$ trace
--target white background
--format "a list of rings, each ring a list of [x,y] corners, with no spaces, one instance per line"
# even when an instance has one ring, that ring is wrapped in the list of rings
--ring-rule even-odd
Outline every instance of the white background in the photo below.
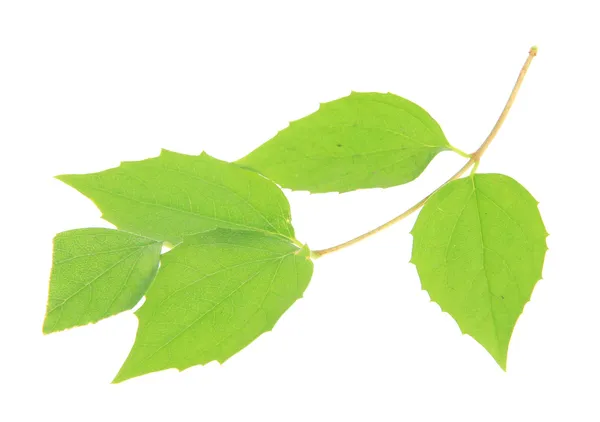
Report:
[[[1,188],[0,359],[0,421],[189,421],[348,421],[544,421],[551,420],[594,421],[600,420],[600,318],[598,190],[599,112],[598,14],[592,1],[347,1],[81,1],[49,1],[5,0],[0,3],[0,177]],[[315,111],[319,104],[357,91],[390,91],[419,103],[438,120],[452,144],[471,152],[481,143],[497,118],[531,44],[540,48],[513,111],[480,165],[481,172],[503,172],[519,180],[537,199],[550,236],[545,272],[516,327],[510,349],[506,374],[472,338],[460,334],[457,324],[422,292],[415,268],[409,263],[413,217],[365,242],[316,262],[314,276],[304,298],[292,307],[275,328],[221,366],[215,363],[183,371],[168,370],[115,385],[110,383],[133,342],[137,321],[130,311],[94,325],[46,336],[42,334],[53,234],[70,228],[108,226],[92,203],[51,176],[64,173],[90,172],[157,155],[161,147],[193,155],[204,150],[222,159],[238,159],[294,120]],[[464,160],[449,153],[440,155],[417,182],[392,189],[321,195],[288,192],[298,237],[316,249],[336,244],[378,225],[407,208],[460,167]]]

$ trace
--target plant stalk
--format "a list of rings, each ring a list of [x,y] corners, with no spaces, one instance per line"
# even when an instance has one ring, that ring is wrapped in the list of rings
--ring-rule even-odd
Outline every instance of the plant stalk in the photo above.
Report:
[[[515,100],[526,74],[533,59],[537,54],[538,49],[535,46],[530,49],[529,54],[521,70],[505,106],[503,110],[491,131],[485,140],[475,152],[471,154],[469,160],[451,177],[444,183],[428,195],[399,215],[387,222],[372,230],[350,240],[328,248],[320,250],[312,251],[312,257],[316,259],[328,254],[345,248],[355,244],[393,225],[409,216],[422,207],[432,195],[436,193],[444,186],[448,183],[459,178],[474,165],[479,163],[481,158],[499,131],[503,124]]]

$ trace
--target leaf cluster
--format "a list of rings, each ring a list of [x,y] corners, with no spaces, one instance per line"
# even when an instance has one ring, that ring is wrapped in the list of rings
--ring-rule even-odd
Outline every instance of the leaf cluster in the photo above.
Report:
[[[132,308],[145,296],[145,302],[136,313],[140,324],[132,350],[114,382],[169,368],[183,369],[215,360],[223,363],[263,333],[272,329],[282,314],[302,296],[311,279],[314,259],[321,255],[295,238],[288,201],[280,188],[318,193],[389,187],[407,183],[417,178],[440,152],[453,152],[473,159],[450,144],[436,121],[421,107],[394,94],[355,93],[322,105],[317,112],[294,122],[260,147],[233,163],[221,161],[204,153],[196,156],[163,151],[160,156],[136,162],[123,162],[119,167],[92,174],[62,175],[57,178],[91,199],[116,229],[88,228],[68,231],[55,236],[48,305],[43,331],[49,333],[92,323]],[[546,232],[534,198],[519,183],[506,175],[473,173],[468,177],[450,181],[428,198],[412,230],[414,239],[411,263],[415,263],[423,287],[438,304],[455,319],[463,333],[473,336],[504,369],[513,328],[541,275],[546,247]],[[161,255],[164,245],[172,249]]]

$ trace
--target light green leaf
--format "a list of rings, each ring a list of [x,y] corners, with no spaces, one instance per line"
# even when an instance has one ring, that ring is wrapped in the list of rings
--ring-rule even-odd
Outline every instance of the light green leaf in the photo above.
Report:
[[[51,274],[47,312],[43,327],[43,333],[49,333],[95,322],[131,308],[136,305],[145,293],[156,274],[162,245],[154,240],[115,230],[100,228],[90,228],[67,231],[60,233],[54,239],[53,267]]]
[[[146,296],[146,302],[136,313],[140,321],[135,343],[126,361],[113,382],[119,382],[144,374],[171,368],[183,369],[215,360],[223,362],[249,344],[261,334],[272,329],[277,320],[297,299],[301,298],[311,278],[313,267],[307,246],[300,248],[285,239],[260,232],[219,229],[186,238],[184,242],[163,256],[159,273]]]
[[[94,201],[103,213],[102,217],[121,229],[152,238],[177,244],[184,236],[220,227],[226,228],[259,230],[294,238],[289,205],[283,193],[275,184],[255,173],[226,162],[218,160],[204,153],[198,156],[191,156],[163,150],[158,157],[135,162],[123,162],[119,167],[92,174],[58,176],[57,178],[73,187]]]
[[[236,163],[259,172],[283,187],[298,190],[305,190],[315,193],[336,191],[343,192],[366,188],[385,188],[410,182],[420,175],[431,161],[439,152],[452,149],[436,121],[421,107],[401,97],[391,94],[353,92],[350,96],[322,104],[318,111],[292,123],[273,138]]]
[[[454,181],[446,185],[428,201],[420,213],[412,233],[414,237],[412,261],[416,266],[424,289],[428,292],[432,300],[436,302],[456,320],[462,332],[470,335],[487,349],[501,367],[505,370],[509,341],[517,320],[529,300],[536,282],[541,279],[545,253],[547,249],[545,238],[547,234],[535,200],[528,191],[512,178],[498,174],[476,174],[471,177]]]

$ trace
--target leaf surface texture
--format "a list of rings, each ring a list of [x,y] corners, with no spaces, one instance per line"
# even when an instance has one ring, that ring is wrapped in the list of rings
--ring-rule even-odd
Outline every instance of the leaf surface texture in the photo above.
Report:
[[[53,266],[51,274],[47,312],[43,327],[44,334],[94,322],[134,307],[146,292],[157,271],[161,249],[161,242],[112,229],[96,228],[87,228],[68,231],[59,233],[54,240]]]
[[[293,122],[273,138],[236,163],[259,172],[283,187],[295,190],[306,190],[314,193],[331,192],[343,192],[367,188],[384,188],[407,183],[417,178],[438,153],[451,148],[437,122],[421,107],[401,97],[391,94],[354,92],[350,95],[321,105],[318,111],[306,117]]]

